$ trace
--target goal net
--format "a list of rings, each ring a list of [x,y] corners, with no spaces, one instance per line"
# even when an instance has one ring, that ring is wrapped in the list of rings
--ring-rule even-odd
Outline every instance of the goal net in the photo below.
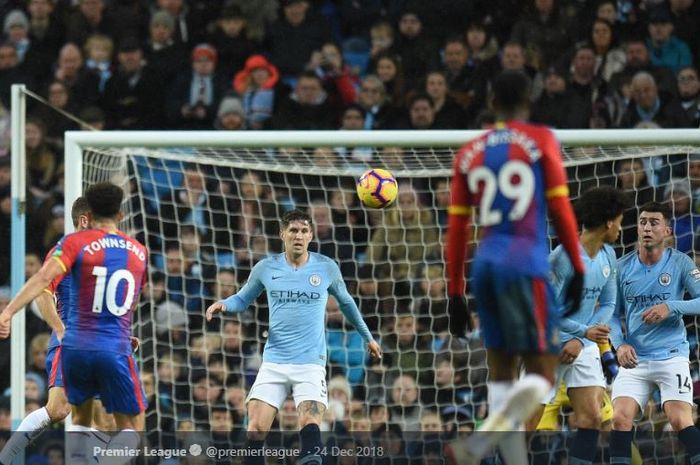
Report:
[[[370,363],[359,335],[346,325],[334,301],[327,307],[329,392],[332,412],[324,426],[331,429],[343,423],[348,430],[362,421],[381,421],[379,406],[387,406],[392,421],[406,431],[420,431],[422,414],[433,411],[444,425],[477,425],[487,412],[485,352],[475,331],[466,341],[448,337],[443,253],[452,160],[458,145],[400,144],[400,138],[381,144],[358,135],[349,147],[332,137],[314,141],[314,132],[295,143],[277,142],[274,133],[256,144],[174,145],[168,133],[161,133],[162,146],[129,143],[129,135],[118,136],[120,144],[81,144],[77,153],[83,178],[66,180],[75,192],[96,181],[111,180],[126,190],[124,230],[146,243],[151,255],[148,284],[135,319],[134,332],[142,341],[138,359],[150,404],[147,414],[148,441],[164,444],[176,440],[173,431],[193,424],[196,428],[244,431],[244,400],[259,367],[268,329],[268,311],[263,294],[248,312],[206,322],[203,317],[207,305],[233,294],[245,281],[253,265],[265,257],[282,251],[277,220],[290,208],[310,211],[316,231],[311,248],[336,260],[368,326],[382,344],[385,355],[381,363]],[[652,199],[671,202],[674,208],[676,247],[692,256],[700,206],[695,201],[695,191],[700,185],[700,147],[671,140],[655,145],[580,144],[563,144],[572,200],[593,186],[614,185],[627,191],[636,205],[625,214],[623,234],[617,248],[620,254],[635,249],[637,207]],[[368,167],[390,169],[400,186],[397,204],[385,210],[367,210],[360,205],[355,194],[355,179]],[[661,409],[658,402],[646,409],[641,428],[658,428]],[[281,428],[296,428],[294,409],[283,408],[277,421]],[[687,320],[691,348],[697,348],[698,332],[694,318]],[[670,457],[679,452],[652,444],[654,457]],[[693,349],[690,364],[697,379],[698,363]],[[560,423],[567,429],[565,410]],[[195,139],[208,140],[201,132]]]

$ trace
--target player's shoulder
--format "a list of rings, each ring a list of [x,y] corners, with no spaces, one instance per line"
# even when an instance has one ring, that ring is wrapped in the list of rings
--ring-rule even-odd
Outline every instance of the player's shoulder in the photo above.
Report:
[[[633,263],[635,259],[636,260],[638,256],[638,251],[637,253],[636,249],[625,254],[617,260],[618,268],[622,269],[623,267],[628,266]]]
[[[309,252],[310,257],[311,259],[320,263],[329,264],[335,264],[336,262],[332,259],[324,255],[317,252]]]
[[[674,248],[668,248],[669,253],[668,260],[672,265],[677,266],[690,266],[695,267],[694,261],[686,254]]]
[[[609,244],[604,244],[602,250],[601,250],[604,255],[607,259],[609,261],[614,264],[617,263],[617,257],[614,248]]]
[[[561,255],[565,253],[565,249],[563,245],[559,244],[550,252],[549,256],[550,260],[558,259]]]

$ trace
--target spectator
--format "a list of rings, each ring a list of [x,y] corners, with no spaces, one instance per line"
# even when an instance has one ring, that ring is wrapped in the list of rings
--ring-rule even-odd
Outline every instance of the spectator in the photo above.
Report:
[[[55,149],[47,140],[47,129],[45,124],[40,120],[35,118],[31,118],[27,120],[25,127],[26,154],[27,160],[29,187],[38,202],[47,198],[50,192],[58,181],[57,176],[58,160],[58,156]]]
[[[620,94],[625,98],[630,99],[629,95],[625,93],[624,84],[630,83],[635,74],[641,71],[646,71],[652,74],[658,86],[662,93],[671,94],[675,94],[677,85],[674,74],[670,69],[654,66],[650,60],[650,53],[646,43],[642,38],[630,38],[624,43],[625,61],[625,66],[622,71],[614,74],[610,80],[610,91]]]
[[[5,108],[9,108],[11,104],[10,97],[11,85],[16,83],[19,84],[23,83],[31,88],[33,82],[30,76],[26,74],[20,65],[16,48],[10,42],[0,43],[0,102]]]
[[[367,359],[362,338],[359,333],[345,324],[344,319],[336,301],[333,297],[329,297],[326,307],[327,327],[326,335],[328,347],[328,354],[329,376],[333,377],[339,375],[346,379],[355,388],[361,387],[364,382],[364,367]]]
[[[86,59],[86,65],[87,69],[92,70],[99,76],[99,83],[98,87],[100,94],[103,94],[106,82],[112,75],[112,68],[114,44],[110,37],[98,34],[95,34],[88,37],[85,43],[84,48]]]
[[[166,110],[168,118],[174,127],[186,129],[207,129],[213,127],[219,103],[223,95],[226,84],[223,78],[215,72],[218,55],[216,50],[209,44],[200,44],[193,49],[191,56],[191,72],[181,74],[172,85],[169,92],[169,97],[166,102]]]
[[[54,58],[58,53],[60,46],[65,43],[65,28],[63,23],[59,19],[55,13],[55,6],[53,0],[29,0],[27,6],[27,10],[29,14],[29,35],[32,46],[32,51],[42,58],[36,62],[40,66],[36,73],[32,73],[41,83],[50,73],[50,65]]]
[[[55,80],[62,82],[70,92],[78,107],[97,103],[99,96],[99,88],[100,78],[98,74],[87,68],[84,64],[83,56],[78,46],[73,43],[68,43],[61,48],[57,62],[57,66],[54,75]]]
[[[328,100],[328,94],[323,90],[321,79],[311,71],[300,74],[293,93],[282,102],[278,111],[273,118],[273,127],[277,129],[330,129],[336,127],[337,121],[337,111]]]
[[[275,89],[279,79],[279,73],[276,67],[267,61],[263,55],[253,55],[246,60],[244,69],[236,74],[233,87],[243,100],[246,122],[251,129],[262,129],[267,121],[272,117],[275,101]]]
[[[180,44],[175,42],[173,37],[175,25],[173,17],[167,11],[157,11],[151,18],[149,26],[149,38],[147,46],[145,50],[145,57],[148,64],[152,67],[160,82],[165,83],[171,83],[174,79],[187,64],[187,50]]]
[[[388,102],[392,105],[398,108],[403,107],[404,103],[405,90],[404,75],[401,62],[398,56],[388,53],[384,53],[377,56],[376,65],[374,72],[383,84]]]
[[[664,128],[682,128],[690,126],[689,118],[681,105],[674,99],[659,94],[655,79],[652,75],[646,72],[640,72],[633,77],[631,88],[632,92],[632,99],[622,119],[620,126],[627,128],[635,127],[639,122],[653,122]]]
[[[554,128],[566,129],[576,126],[576,120],[578,116],[571,111],[573,105],[574,95],[567,88],[567,84],[566,73],[556,67],[549,67],[545,73],[544,86],[543,92],[533,106],[531,118],[533,122],[547,125]]]
[[[432,129],[445,128],[436,122],[435,105],[431,97],[425,93],[416,93],[410,98],[407,106],[408,108],[408,122],[403,127],[403,128],[425,130]]]
[[[615,73],[623,71],[625,63],[625,55],[621,48],[617,46],[612,25],[604,19],[598,18],[594,20],[590,35],[590,40],[595,56],[595,66],[594,73],[597,78],[601,79],[607,83]]]
[[[472,21],[466,30],[465,36],[469,58],[469,63],[473,68],[477,69],[483,66],[489,66],[493,67],[495,65],[494,61],[497,61],[497,56],[499,49],[497,40],[490,32],[486,25],[480,21]]]
[[[222,9],[220,16],[216,21],[214,30],[209,36],[207,41],[219,52],[219,58],[217,66],[217,73],[226,77],[234,76],[238,72],[243,69],[245,62],[254,52],[259,45],[248,37],[247,28],[247,20],[240,7],[236,5],[225,5]]]
[[[104,4],[103,0],[79,0],[79,7],[68,18],[66,31],[67,40],[80,46],[84,45],[88,37],[94,34],[101,34],[110,37],[118,37],[118,25],[114,19],[107,10]]]
[[[29,37],[29,23],[25,13],[21,10],[12,10],[4,19],[4,26],[3,31],[9,43],[13,45],[16,49],[19,63],[23,62],[31,44]]]
[[[700,153],[691,153],[688,157],[688,175],[690,183],[692,198],[692,213],[695,215],[700,215]]]
[[[600,108],[607,108],[595,105],[602,100],[605,94],[606,86],[605,82],[595,76],[595,66],[596,60],[594,51],[590,46],[584,45],[578,47],[573,57],[571,66],[572,70],[569,82],[572,97],[571,104],[569,108],[572,114],[570,122],[572,128],[586,129],[591,127],[591,119],[596,116]],[[605,116],[608,121],[609,117]]]
[[[303,71],[305,65],[309,60],[313,51],[318,49],[330,39],[330,32],[325,22],[311,10],[308,0],[283,0],[283,17],[277,20],[271,27],[269,34],[269,45],[271,53],[271,60],[278,68],[283,78],[291,78]]]
[[[238,97],[232,96],[226,96],[221,101],[217,113],[217,118],[214,123],[214,128],[224,130],[242,130],[246,129],[247,124],[245,112],[241,101]]]
[[[469,62],[469,54],[466,43],[459,38],[447,39],[444,50],[444,69],[445,75],[449,89],[458,98],[461,105],[466,107],[471,97],[470,93],[473,93],[473,84],[474,64]]]
[[[415,89],[428,70],[439,68],[438,45],[424,34],[421,19],[415,11],[410,9],[405,9],[399,18],[399,33],[395,45],[396,50],[402,66],[406,89]],[[386,85],[386,81],[381,75],[378,59],[377,68],[377,73]],[[391,95],[392,91],[387,85],[387,90]]]
[[[186,2],[183,0],[156,0],[156,8],[160,11],[165,12],[172,18],[174,26],[173,31],[173,38],[177,44],[194,44],[202,42],[205,39],[204,34],[209,21],[214,19],[217,13],[216,2],[199,2],[204,4],[204,8],[198,8],[196,9],[191,7],[192,2]]]
[[[700,50],[697,41],[697,28],[700,21],[700,3],[693,0],[669,0],[669,7],[673,23],[673,29],[675,36],[690,46],[692,55],[696,61]]]
[[[45,106],[41,106],[34,112],[33,116],[39,120],[44,121],[47,129],[46,138],[54,145],[58,147],[63,147],[63,139],[65,131],[78,129],[76,123],[66,118],[51,108]],[[79,112],[79,107],[74,100],[72,96],[72,90],[63,82],[59,80],[53,80],[47,86],[44,92],[45,97],[51,106],[73,114]]]
[[[102,102],[107,116],[107,127],[111,129],[154,129],[163,125],[162,107],[164,102],[163,86],[153,68],[147,65],[144,58],[143,47],[135,37],[127,37],[120,42],[117,55],[118,67],[106,83]]]
[[[675,238],[675,248],[683,253],[690,254],[693,252],[693,235],[696,227],[700,224],[691,209],[692,197],[688,179],[671,179],[664,192],[664,201],[667,202],[673,213],[672,231]]]
[[[370,30],[371,45],[369,54],[370,62],[370,69],[376,69],[376,61],[379,56],[384,53],[395,53],[394,43],[395,33],[394,29],[388,22],[381,21],[372,26]]]
[[[357,99],[357,103],[365,110],[364,125],[364,129],[385,129],[393,126],[397,118],[396,110],[387,98],[386,91],[383,83],[380,78],[375,75],[369,75],[362,79]]]
[[[533,8],[523,18],[516,22],[513,28],[510,41],[520,44],[533,55],[532,62],[536,68],[544,68],[555,63],[562,51],[567,49],[571,44],[571,39],[567,32],[568,25],[560,10],[560,5],[554,0],[533,0]]]
[[[419,400],[419,391],[414,377],[407,374],[401,374],[392,384],[391,394],[389,402],[392,420],[403,431],[420,431],[420,420],[423,407]],[[396,458],[396,455],[391,456]]]
[[[632,206],[623,213],[621,236],[621,240],[624,248],[623,252],[626,253],[636,247],[638,236],[637,229],[638,207],[655,200],[656,196],[654,187],[650,185],[641,159],[628,159],[616,162],[615,167],[615,171],[617,176],[616,183],[616,187],[626,192],[632,202]]]
[[[463,109],[448,92],[447,77],[442,71],[433,71],[428,73],[426,77],[425,88],[426,93],[432,98],[435,114],[435,119],[434,123],[437,128],[454,129],[466,128],[467,120],[466,112]]]
[[[306,68],[311,70],[317,74],[322,81],[325,90],[328,94],[332,104],[337,107],[341,107],[346,105],[355,101],[356,95],[357,77],[351,74],[350,67],[344,61],[342,53],[338,45],[332,42],[325,42],[319,50],[313,52],[309,63]]]
[[[673,36],[673,31],[674,27],[670,12],[663,7],[659,7],[650,13],[648,30],[649,32],[649,39],[647,39],[647,45],[651,53],[651,63],[656,66],[670,69],[675,74],[683,67],[692,65],[692,59],[689,47],[686,43],[677,37]]]
[[[341,124],[339,129],[344,130],[361,130],[365,129],[365,120],[366,114],[363,108],[357,104],[351,104],[343,110],[341,117]],[[359,166],[365,166],[365,164],[371,162],[373,158],[373,149],[370,147],[356,147],[350,148],[342,147],[338,147],[334,150],[342,160],[350,164],[356,164]]]
[[[267,29],[274,23],[277,18],[280,4],[279,0],[228,0],[225,5],[230,5],[239,7],[246,20],[246,31],[248,38],[256,42],[261,42],[265,39]]]
[[[420,326],[435,335],[446,332],[448,328],[446,292],[446,282],[444,278],[444,270],[442,264],[430,264],[424,266],[416,278],[416,280],[420,288],[420,298],[415,301],[414,311],[420,318]]]
[[[695,128],[700,127],[700,81],[697,68],[690,66],[681,69],[678,73],[678,93],[680,102],[690,121],[690,126]]]

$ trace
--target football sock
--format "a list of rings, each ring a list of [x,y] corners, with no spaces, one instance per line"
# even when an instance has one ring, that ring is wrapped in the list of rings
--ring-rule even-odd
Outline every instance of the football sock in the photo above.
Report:
[[[595,457],[599,432],[597,429],[579,428],[575,434],[572,443],[569,453],[569,465],[591,465]]]
[[[0,464],[11,464],[15,457],[20,453],[38,436],[52,423],[46,407],[43,407],[34,411],[25,417],[5,445],[0,453]]]
[[[249,437],[247,441],[247,449],[250,451],[256,450],[261,452],[259,453],[251,453],[244,457],[243,464],[246,465],[265,465],[265,457],[261,454],[264,447],[264,440],[255,440]]]
[[[680,440],[685,446],[689,461],[691,465],[700,465],[700,430],[695,426],[689,426],[678,432],[678,436]]]
[[[322,461],[321,457],[317,454],[321,446],[321,435],[319,426],[315,424],[308,424],[302,428],[300,432],[301,446],[301,451],[299,463],[301,465],[310,464],[317,465],[321,465]]]
[[[631,431],[619,431],[613,430],[610,434],[609,447],[610,465],[629,465],[631,462],[631,445],[634,433]]]

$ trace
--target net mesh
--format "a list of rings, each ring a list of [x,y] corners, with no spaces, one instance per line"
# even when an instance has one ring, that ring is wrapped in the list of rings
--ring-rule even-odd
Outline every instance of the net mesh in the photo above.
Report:
[[[253,265],[268,255],[281,252],[277,221],[284,211],[294,208],[309,209],[317,229],[311,248],[337,260],[369,328],[381,342],[385,355],[381,363],[369,363],[359,335],[346,327],[332,298],[327,308],[329,393],[336,405],[335,421],[372,420],[367,405],[388,405],[393,420],[405,430],[420,430],[420,413],[432,409],[446,421],[476,422],[487,413],[485,352],[476,334],[465,342],[448,336],[443,254],[452,159],[457,148],[337,147],[253,149],[235,148],[92,148],[83,150],[84,186],[103,179],[118,182],[128,193],[124,229],[147,245],[151,255],[149,282],[135,320],[134,333],[141,338],[140,364],[150,403],[146,423],[152,441],[168,441],[180,422],[189,421],[208,430],[217,409],[225,407],[232,430],[244,430],[244,398],[256,375],[267,334],[268,315],[264,294],[248,312],[207,322],[203,318],[205,308],[214,301],[231,295],[244,283]],[[629,192],[636,205],[625,214],[618,254],[634,250],[637,207],[652,199],[671,201],[674,207],[676,247],[693,255],[693,238],[700,208],[693,200],[700,178],[700,162],[694,159],[697,148],[690,146],[601,146],[563,148],[573,201],[593,185],[614,185]],[[355,192],[355,178],[369,166],[390,169],[399,180],[400,191],[396,206],[386,210],[368,210],[359,205]],[[694,319],[688,319],[692,374],[698,380],[697,348],[698,332]],[[657,402],[647,410],[642,424],[654,428],[661,408]],[[292,412],[281,412],[278,422],[294,421]],[[656,445],[654,456],[671,456]]]

